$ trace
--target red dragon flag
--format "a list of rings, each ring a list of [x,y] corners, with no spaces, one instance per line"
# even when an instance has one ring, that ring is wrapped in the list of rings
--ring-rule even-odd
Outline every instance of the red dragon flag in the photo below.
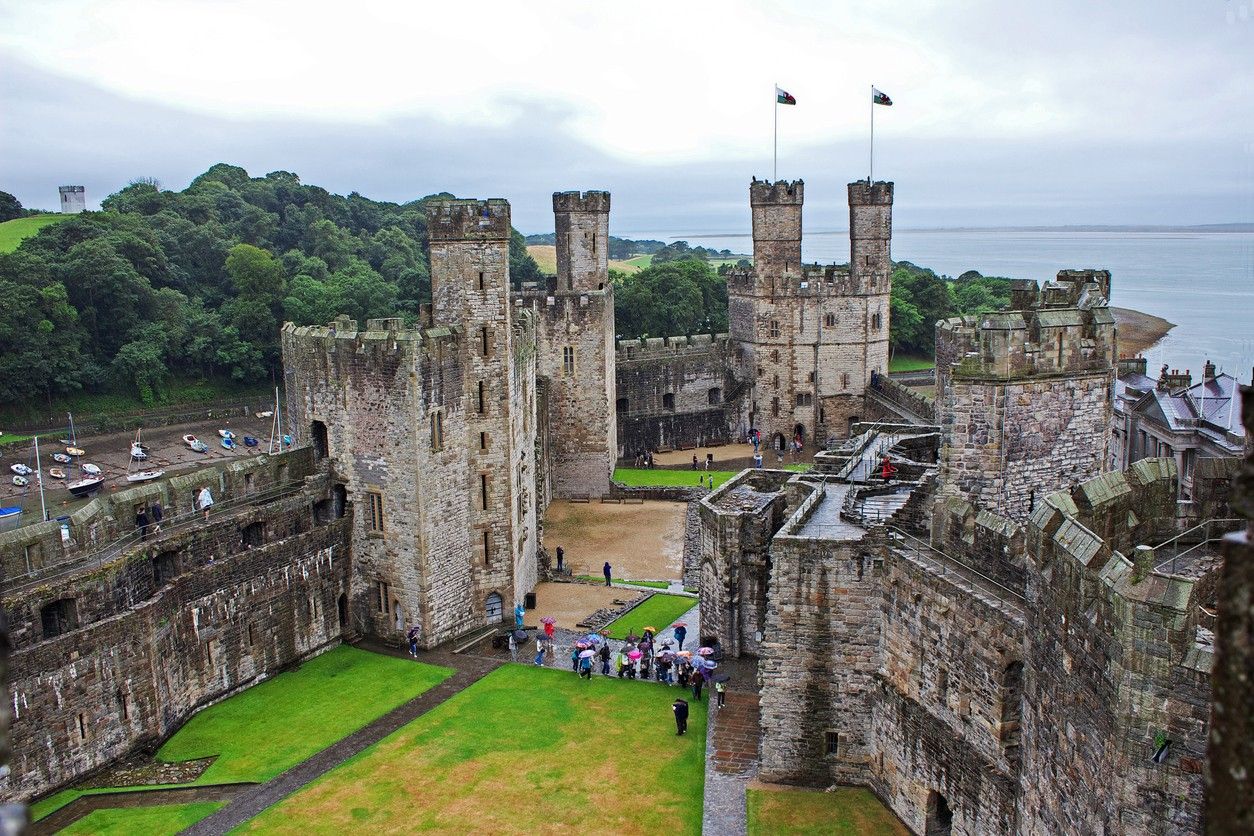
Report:
[[[886,94],[873,87],[872,88],[872,103],[875,104],[887,106],[892,106],[893,103],[890,97]]]
[[[777,86],[775,87],[776,101],[777,104],[792,105],[796,105],[797,103],[796,99],[793,95],[782,89]]]

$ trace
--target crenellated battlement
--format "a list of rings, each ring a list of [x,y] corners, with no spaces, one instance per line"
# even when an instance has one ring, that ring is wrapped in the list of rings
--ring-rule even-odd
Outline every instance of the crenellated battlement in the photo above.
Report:
[[[871,182],[860,180],[848,184],[848,198],[850,206],[891,206],[893,202],[894,183],[890,181],[879,181]]]
[[[591,190],[584,192],[576,191],[554,192],[552,197],[553,203],[553,209],[555,213],[573,212],[585,212],[610,213],[610,193],[605,191]]]
[[[509,203],[502,199],[457,199],[432,201],[427,207],[429,236],[432,241],[462,241],[467,240],[508,241],[512,232]]]
[[[697,334],[692,336],[658,337],[616,341],[615,347],[618,362],[649,359],[670,358],[686,355],[708,354],[712,352],[724,353],[729,350],[731,342],[728,334]]]
[[[804,201],[804,181],[799,179],[794,181],[788,181],[782,180],[773,182],[765,180],[760,181],[755,178],[751,180],[750,193],[750,200],[751,206],[771,205],[792,205],[801,206]]]

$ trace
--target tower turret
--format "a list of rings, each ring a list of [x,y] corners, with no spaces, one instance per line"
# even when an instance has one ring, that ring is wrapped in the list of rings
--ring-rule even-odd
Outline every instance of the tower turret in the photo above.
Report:
[[[608,220],[610,208],[610,193],[601,191],[553,193],[553,206],[555,217],[558,289],[564,291],[602,290],[608,285],[608,255],[609,245]]]
[[[887,373],[889,356],[892,211],[894,183],[858,181],[848,184],[850,243],[850,271],[853,289],[864,296],[865,323],[849,323],[855,327],[861,326],[865,335],[864,374],[863,385],[869,384],[871,372]]]
[[[773,182],[755,180],[750,187],[755,271],[759,277],[778,276],[790,272],[800,272],[801,259],[802,215],[804,184],[802,180]]]

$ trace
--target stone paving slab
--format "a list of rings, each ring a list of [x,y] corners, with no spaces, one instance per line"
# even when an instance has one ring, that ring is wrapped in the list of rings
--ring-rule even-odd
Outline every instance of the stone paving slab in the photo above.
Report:
[[[756,778],[758,767],[758,748],[760,735],[758,695],[754,692],[728,689],[724,708],[710,708],[707,733],[703,831],[704,836],[738,836],[747,832],[746,788]]]
[[[270,781],[238,794],[225,807],[182,832],[194,836],[224,833],[256,816],[265,810],[466,688],[501,665],[502,661],[474,656],[455,655],[436,651],[421,654],[418,661],[454,668],[456,673],[441,683],[283,773]],[[408,654],[392,648],[363,644],[369,650],[401,656]]]

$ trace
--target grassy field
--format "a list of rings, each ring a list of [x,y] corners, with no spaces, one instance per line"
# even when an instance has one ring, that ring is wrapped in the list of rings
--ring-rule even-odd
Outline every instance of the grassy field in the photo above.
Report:
[[[749,788],[747,794],[748,834],[830,834],[834,836],[908,836],[909,832],[893,814],[868,790],[857,788],[839,788],[833,792],[799,789]]]
[[[148,836],[172,836],[211,814],[224,805],[224,801],[95,810],[59,832],[70,836],[105,835],[144,834]]]
[[[35,234],[44,227],[66,219],[69,215],[49,214],[11,219],[0,224],[0,253],[14,252],[20,244],[22,240]]]
[[[246,690],[193,716],[157,753],[157,760],[176,762],[219,756],[194,784],[198,785],[268,780],[452,675],[452,670],[341,646],[274,678]],[[86,792],[71,788],[39,802],[32,809],[32,818],[43,818]]]
[[[628,486],[657,486],[698,487],[698,477],[705,478],[713,475],[716,488],[737,474],[740,471],[704,471],[649,469],[640,468],[616,468],[614,472],[614,480]]]
[[[643,628],[650,626],[655,627],[660,631],[666,629],[678,618],[698,603],[697,599],[674,595],[654,594],[644,602],[607,626],[611,638],[623,640],[630,632],[639,636]]]
[[[240,831],[301,834],[362,832],[393,833],[431,830],[461,833],[602,833],[606,834],[701,833],[706,714],[704,704],[693,702],[687,737],[676,737],[670,706],[676,692],[656,684],[596,676],[589,682],[562,670],[507,664],[254,819]]]
[[[935,367],[935,362],[934,358],[908,356],[909,355],[896,355],[890,359],[889,368],[890,373],[895,372],[923,370],[931,369]]]

